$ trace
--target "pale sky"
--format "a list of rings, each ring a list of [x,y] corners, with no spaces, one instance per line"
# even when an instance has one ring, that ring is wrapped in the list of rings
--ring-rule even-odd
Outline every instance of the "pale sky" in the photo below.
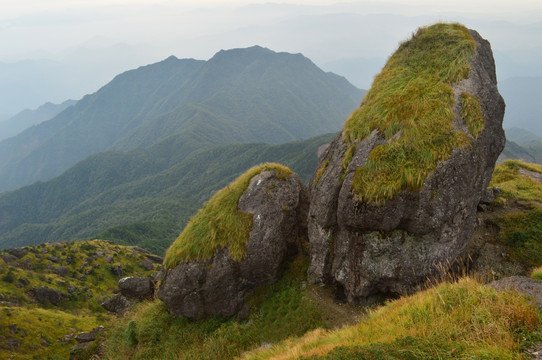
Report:
[[[369,87],[373,74],[398,45],[419,27],[439,21],[460,22],[479,31],[481,35],[489,40],[500,63],[501,78],[529,74],[542,68],[542,0],[372,0],[347,1],[319,0],[264,0],[258,1],[236,0],[200,0],[196,1],[148,0],[0,0],[0,65],[18,63],[24,60],[45,60],[65,65],[70,72],[66,89],[23,102],[9,101],[12,107],[0,104],[0,115],[13,113],[21,106],[35,107],[45,100],[58,102],[96,91],[118,73],[174,55],[180,58],[208,59],[219,50],[260,45],[272,50],[303,54],[327,71],[341,72],[340,63],[352,59],[367,59],[367,74],[361,74],[358,82],[350,78],[358,87]],[[12,77],[7,82],[0,66],[0,97],[3,83],[8,92],[19,79]],[[21,90],[22,96],[28,96],[28,90]]]

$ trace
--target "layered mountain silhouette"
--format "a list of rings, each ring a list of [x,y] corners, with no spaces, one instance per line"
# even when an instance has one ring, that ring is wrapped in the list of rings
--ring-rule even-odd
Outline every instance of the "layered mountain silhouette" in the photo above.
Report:
[[[256,142],[279,143],[310,138],[320,134],[338,130],[347,115],[359,104],[364,91],[354,87],[343,78],[331,73],[325,73],[301,54],[276,53],[270,50],[256,46],[250,48],[221,51],[207,61],[170,57],[161,62],[143,67],[120,74],[94,94],[86,96],[77,103],[48,121],[28,129],[17,136],[0,142],[0,191],[12,190],[31,183],[51,179],[88,156],[106,150],[129,150],[153,145],[172,135],[183,135],[197,146],[176,155],[183,158],[202,144],[219,144]]]

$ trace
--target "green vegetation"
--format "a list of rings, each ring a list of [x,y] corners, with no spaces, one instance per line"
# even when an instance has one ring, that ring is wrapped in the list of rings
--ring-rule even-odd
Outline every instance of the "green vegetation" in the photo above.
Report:
[[[83,331],[89,331],[99,325],[109,326],[110,317],[101,305],[104,297],[111,296],[120,277],[115,271],[120,265],[124,276],[148,276],[156,271],[146,269],[141,264],[146,255],[134,249],[98,240],[69,243],[51,243],[23,248],[23,255],[6,263],[0,258],[0,339],[11,339],[20,345],[11,349],[0,346],[0,358],[27,359],[68,358],[70,348],[76,344],[74,336]],[[44,301],[40,303],[32,296],[33,288],[46,287],[61,294],[62,298],[57,305]],[[1,251],[0,255],[8,256],[7,251]]]
[[[476,139],[477,139],[484,127],[484,120],[482,114],[480,102],[477,98],[468,93],[462,93],[461,96],[462,105],[461,110],[461,117],[468,128],[471,135]]]
[[[322,165],[317,171],[316,175],[315,184],[318,184],[322,176],[326,170],[329,164],[329,160],[326,160]]]
[[[289,339],[268,349],[258,350],[244,357],[244,359],[296,359],[302,357],[313,359],[502,359],[522,359],[520,342],[525,337],[530,337],[541,324],[541,318],[534,305],[525,298],[514,293],[497,293],[494,289],[486,287],[471,279],[465,278],[453,284],[444,283],[434,288],[390,302],[370,313],[367,319],[362,321],[357,325],[334,331],[315,330],[298,339]]]
[[[202,149],[194,152],[193,140],[182,136],[173,136],[167,141],[147,149],[124,153],[114,152],[103,153],[83,161],[61,176],[48,182],[35,184],[17,191],[0,195],[0,211],[3,215],[0,224],[0,248],[26,245],[49,241],[96,238],[105,239],[124,245],[139,245],[161,256],[180,233],[188,221],[215,192],[228,184],[252,166],[266,162],[277,162],[289,167],[307,183],[313,174],[318,162],[316,151],[321,144],[331,141],[336,134],[327,134],[308,140],[278,145],[256,144],[236,144]]]
[[[533,279],[542,281],[542,266],[540,266],[532,270],[531,276]]]
[[[388,143],[378,146],[371,152],[367,164],[356,171],[352,187],[354,193],[358,195],[360,201],[381,202],[392,197],[401,191],[421,187],[426,177],[436,166],[438,162],[447,159],[453,149],[467,146],[470,141],[467,134],[453,130],[454,117],[452,108],[455,102],[452,85],[467,77],[470,70],[470,61],[475,53],[476,45],[465,26],[457,24],[445,24],[439,23],[419,30],[410,40],[401,44],[398,49],[391,57],[382,71],[375,79],[360,108],[354,112],[346,122],[343,132],[343,141],[349,143],[359,142],[375,129],[387,139]],[[478,118],[476,101],[468,100],[466,111],[471,133],[478,134],[482,125]]]
[[[505,206],[509,203],[517,202],[522,203],[523,211],[502,216],[497,222],[501,230],[498,241],[505,246],[511,258],[516,260],[529,267],[542,266],[542,209],[540,205],[542,201],[542,184],[535,176],[539,176],[542,180],[542,165],[531,164],[516,160],[509,160],[496,167],[490,185],[492,187],[499,187],[503,193],[494,201],[495,205]]]
[[[323,325],[320,314],[314,304],[308,297],[303,282],[307,264],[301,256],[290,264],[282,278],[276,283],[259,289],[247,299],[246,304],[252,308],[247,321],[240,321],[234,318],[230,319],[215,317],[200,322],[191,322],[183,318],[177,318],[169,314],[163,303],[158,300],[141,304],[115,324],[107,342],[107,359],[217,359],[230,359],[241,355],[246,351],[270,343],[274,343],[293,336],[300,336],[310,330]]]
[[[219,247],[228,248],[230,256],[235,260],[242,260],[246,255],[246,245],[252,225],[252,215],[238,211],[238,203],[241,196],[246,190],[251,179],[263,171],[274,171],[277,179],[285,179],[292,174],[291,170],[282,165],[274,163],[267,163],[251,168],[232,183],[215,194],[189,222],[183,231],[167,251],[165,261],[166,268],[172,268],[182,262],[197,259],[209,259]]]

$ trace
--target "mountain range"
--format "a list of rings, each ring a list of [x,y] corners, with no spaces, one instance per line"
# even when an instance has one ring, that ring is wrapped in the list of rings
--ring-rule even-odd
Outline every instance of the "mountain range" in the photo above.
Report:
[[[12,190],[28,184],[53,178],[88,156],[107,150],[129,150],[153,145],[174,134],[184,134],[187,138],[199,143],[220,144],[258,142],[277,143],[305,139],[324,133],[337,131],[346,117],[359,103],[364,92],[354,87],[343,78],[321,70],[301,54],[276,53],[270,50],[255,46],[250,48],[221,51],[207,61],[170,57],[160,62],[120,74],[94,94],[88,95],[50,120],[28,129],[16,136],[0,142],[0,191]],[[177,155],[183,157],[195,148]]]

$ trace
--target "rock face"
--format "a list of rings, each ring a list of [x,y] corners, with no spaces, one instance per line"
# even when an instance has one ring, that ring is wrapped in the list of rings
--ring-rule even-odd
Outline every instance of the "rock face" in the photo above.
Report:
[[[308,208],[308,191],[297,175],[292,174],[284,178],[277,177],[274,170],[264,170],[251,178],[247,189],[241,195],[238,202],[238,210],[243,213],[252,215],[252,225],[246,246],[246,256],[240,260],[234,260],[228,247],[218,247],[210,259],[199,259],[184,261],[172,268],[167,269],[164,279],[156,295],[166,304],[171,314],[196,319],[209,315],[218,314],[229,317],[235,314],[242,308],[245,297],[256,287],[278,281],[288,257],[297,252],[300,235],[306,231],[306,220]]]
[[[455,101],[452,107],[455,131],[462,131],[469,137],[470,145],[453,149],[447,159],[439,162],[417,190],[407,189],[382,202],[361,201],[353,192],[352,187],[356,170],[365,166],[371,153],[377,146],[388,144],[402,135],[400,131],[391,138],[387,137],[378,129],[371,130],[370,134],[357,142],[346,142],[341,132],[319,159],[319,170],[310,181],[311,201],[309,213],[309,238],[311,245],[311,261],[308,278],[315,283],[334,284],[344,289],[348,301],[355,304],[367,303],[380,295],[409,293],[420,282],[449,267],[455,259],[464,255],[464,249],[475,228],[477,206],[489,182],[498,156],[504,147],[505,139],[502,124],[504,113],[504,102],[497,89],[494,61],[489,43],[473,30],[468,31],[476,43],[476,53],[471,59],[468,77],[452,85]],[[465,92],[479,100],[484,127],[477,136],[470,135],[462,118],[462,96]],[[345,170],[345,156],[352,157]],[[432,136],[422,132],[419,136]]]

